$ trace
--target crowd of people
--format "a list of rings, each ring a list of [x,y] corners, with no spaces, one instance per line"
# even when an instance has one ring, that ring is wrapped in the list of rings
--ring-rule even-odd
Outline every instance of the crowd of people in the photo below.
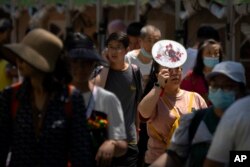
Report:
[[[247,108],[250,102],[248,94],[245,70],[241,63],[233,61],[224,61],[224,54],[218,33],[212,26],[201,26],[197,33],[197,42],[193,48],[189,48],[185,51],[187,60],[182,64],[172,68],[158,63],[153,56],[153,46],[163,38],[160,29],[152,25],[133,22],[127,27],[121,20],[117,20],[108,26],[109,30],[105,44],[105,48],[101,54],[97,52],[96,45],[87,35],[79,32],[68,32],[64,41],[48,30],[37,28],[30,30],[19,43],[11,43],[10,38],[12,27],[11,21],[5,18],[0,20],[0,162],[0,166],[51,167],[143,167],[150,166],[154,167],[201,166],[225,166],[229,164],[229,151],[234,150],[250,150],[249,113]]]

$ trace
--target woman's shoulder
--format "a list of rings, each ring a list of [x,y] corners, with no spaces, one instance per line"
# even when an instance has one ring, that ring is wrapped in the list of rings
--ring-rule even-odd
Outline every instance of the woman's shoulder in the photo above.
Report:
[[[193,91],[189,91],[182,89],[181,88],[182,93],[181,94],[184,98],[185,96],[189,98],[192,96],[196,99],[203,99],[201,95],[198,93]]]
[[[185,96],[189,98],[187,99],[191,99],[192,96],[193,98],[196,103],[194,104],[196,104],[200,107],[202,108],[206,108],[207,106],[205,99],[198,93],[197,92],[182,90],[185,92]]]
[[[185,96],[194,96],[196,98],[202,98],[202,96],[198,93],[193,91],[189,91],[182,89],[183,93],[181,93]]]

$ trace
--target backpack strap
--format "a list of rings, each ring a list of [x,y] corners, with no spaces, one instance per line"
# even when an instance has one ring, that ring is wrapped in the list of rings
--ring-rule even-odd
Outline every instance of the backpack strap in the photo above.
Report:
[[[96,77],[91,80],[93,83],[93,84],[103,88],[105,88],[106,83],[109,72],[109,68],[103,67],[101,71]]]
[[[131,64],[132,69],[133,77],[135,81],[136,89],[136,95],[135,99],[137,103],[138,102],[142,99],[140,99],[142,94],[142,87],[141,76],[138,66],[137,66],[133,64]]]
[[[141,74],[138,66],[137,66],[133,64],[131,64],[132,72],[133,77],[135,81],[136,90],[135,101],[135,107],[134,105],[135,109],[136,119],[135,123],[136,125],[137,133],[139,133],[140,129],[140,120],[139,115],[140,115],[137,109],[137,108],[142,96],[142,89]]]
[[[198,128],[206,113],[206,110],[202,109],[203,110],[198,110],[193,113],[195,114],[192,120],[191,121],[189,128],[189,133],[188,131],[189,135],[188,133],[189,137],[189,142],[191,146],[191,144],[193,139],[196,132]]]

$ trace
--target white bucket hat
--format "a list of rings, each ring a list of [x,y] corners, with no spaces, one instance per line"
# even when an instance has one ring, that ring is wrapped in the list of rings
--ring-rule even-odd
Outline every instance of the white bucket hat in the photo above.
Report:
[[[206,76],[207,80],[209,80],[213,77],[219,74],[221,74],[225,75],[233,80],[237,82],[244,83],[245,86],[246,84],[245,70],[242,64],[237,62],[229,61],[225,61],[216,65],[213,69],[211,73],[210,73]]]

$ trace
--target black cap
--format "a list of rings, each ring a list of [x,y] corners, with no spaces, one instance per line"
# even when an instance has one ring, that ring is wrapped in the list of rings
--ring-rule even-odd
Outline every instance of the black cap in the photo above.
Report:
[[[81,33],[77,32],[78,33],[71,33],[66,40],[66,42],[65,46],[68,51],[70,59],[71,58],[80,58],[88,60],[92,60],[98,62],[103,65],[106,66],[108,66],[108,62],[103,59],[98,53],[93,42],[92,41],[89,37]]]

